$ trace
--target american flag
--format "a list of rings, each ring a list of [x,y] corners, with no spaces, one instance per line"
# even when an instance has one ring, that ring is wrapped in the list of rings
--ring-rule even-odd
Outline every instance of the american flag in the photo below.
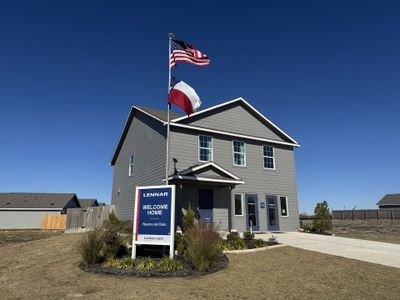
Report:
[[[177,40],[172,40],[171,43],[170,66],[173,67],[179,62],[185,62],[200,66],[205,66],[210,64],[210,58],[206,55],[195,48],[194,46],[190,45],[183,41]]]

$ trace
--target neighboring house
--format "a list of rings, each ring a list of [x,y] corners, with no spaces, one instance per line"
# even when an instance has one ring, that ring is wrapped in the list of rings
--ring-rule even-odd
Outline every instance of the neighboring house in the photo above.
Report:
[[[377,204],[379,207],[379,209],[400,209],[400,194],[386,194]]]
[[[83,199],[79,198],[78,201],[79,201],[80,207],[85,208],[92,207],[96,207],[101,205],[97,202],[97,199]]]
[[[41,228],[42,215],[46,214],[65,214],[68,208],[73,208],[80,207],[76,194],[70,193],[0,193],[0,228],[4,229],[31,228]]]
[[[170,164],[169,175],[170,184],[176,184],[176,225],[181,225],[182,216],[181,209],[190,206],[197,211],[198,217],[211,221],[222,230],[248,231],[251,220],[254,231],[289,231],[298,229],[299,222],[294,155],[294,150],[299,144],[242,98],[238,98],[195,113],[189,116],[181,116],[171,112]],[[110,164],[114,167],[112,194],[112,204],[116,205],[117,215],[124,219],[132,219],[134,214],[135,186],[158,185],[165,183],[167,112],[136,106],[132,106]]]

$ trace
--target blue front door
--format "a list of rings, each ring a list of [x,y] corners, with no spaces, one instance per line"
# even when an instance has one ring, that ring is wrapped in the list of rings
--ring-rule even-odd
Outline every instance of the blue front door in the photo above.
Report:
[[[258,202],[257,195],[255,194],[247,194],[245,195],[246,205],[246,214],[247,230],[250,231],[251,226],[253,231],[259,231],[259,227],[258,208]]]
[[[198,194],[198,206],[199,218],[204,220],[207,223],[211,224],[213,221],[213,190],[209,189],[199,189]]]

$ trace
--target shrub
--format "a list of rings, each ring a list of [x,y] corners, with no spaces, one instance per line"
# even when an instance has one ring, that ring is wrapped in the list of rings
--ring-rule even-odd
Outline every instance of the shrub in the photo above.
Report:
[[[156,264],[154,260],[149,257],[147,257],[137,262],[135,269],[139,270],[140,271],[148,271],[154,269],[156,266]]]
[[[185,231],[190,229],[194,227],[195,215],[195,213],[189,204],[189,208],[186,211],[186,212],[183,217],[183,230]]]
[[[221,250],[219,246],[220,238],[218,233],[211,226],[207,226],[206,222],[199,222],[197,226],[187,229],[184,236],[186,245],[186,249],[184,251],[184,259],[198,271],[202,272],[214,264],[219,255],[221,255]]]
[[[313,228],[316,232],[322,233],[326,231],[328,231],[332,229],[332,222],[330,212],[327,201],[323,201],[322,203],[317,203],[316,207],[314,211]]]
[[[161,271],[174,271],[183,269],[183,268],[182,264],[178,261],[170,258],[168,257],[164,257],[159,263],[157,267],[158,270]]]
[[[277,237],[277,236],[272,235],[268,240],[266,243],[269,247],[270,246],[279,244]]]
[[[240,238],[239,233],[237,232],[232,232],[228,234],[227,237],[227,241],[234,240],[238,238]]]
[[[246,240],[250,240],[254,239],[254,233],[248,232],[244,232],[243,234],[243,238]]]
[[[115,232],[123,233],[132,234],[133,228],[133,221],[131,220],[125,221],[121,220],[116,216],[115,212],[110,212],[108,220],[104,221],[104,226],[106,230],[109,230]]]
[[[103,253],[106,258],[120,258],[128,254],[128,250],[125,245],[127,241],[121,236],[121,232],[125,230],[124,227],[125,222],[118,219],[114,212],[109,213],[109,219],[105,222],[104,227],[105,228],[104,235],[104,244]]]
[[[79,252],[81,255],[83,262],[88,265],[91,265],[99,262],[100,257],[100,253],[103,247],[104,237],[102,230],[97,229],[90,232],[86,233],[84,238],[81,242],[78,247]]]
[[[135,266],[135,261],[133,260],[129,257],[125,257],[122,259],[110,258],[105,261],[104,266],[109,268],[126,269],[133,269]]]
[[[227,235],[227,243],[229,246],[227,247],[231,248],[228,250],[241,250],[245,248],[246,248],[246,244],[244,240],[241,238],[240,237],[238,232],[233,232]]]
[[[181,234],[175,234],[175,248],[178,254],[178,256],[183,257],[185,249],[186,249],[186,244],[184,236]]]
[[[253,243],[256,248],[265,247],[267,244],[267,242],[261,239],[255,239],[254,238]]]

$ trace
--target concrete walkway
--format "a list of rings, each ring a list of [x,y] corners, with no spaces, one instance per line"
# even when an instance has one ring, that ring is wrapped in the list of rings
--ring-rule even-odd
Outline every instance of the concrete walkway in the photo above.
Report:
[[[297,232],[286,232],[284,233],[278,233],[256,234],[256,238],[261,238],[266,240],[273,235],[277,236],[279,242],[290,246],[307,250],[349,258],[356,259],[362,261],[370,262],[392,267],[400,268],[400,244],[396,244],[363,240],[357,239],[339,237]]]

